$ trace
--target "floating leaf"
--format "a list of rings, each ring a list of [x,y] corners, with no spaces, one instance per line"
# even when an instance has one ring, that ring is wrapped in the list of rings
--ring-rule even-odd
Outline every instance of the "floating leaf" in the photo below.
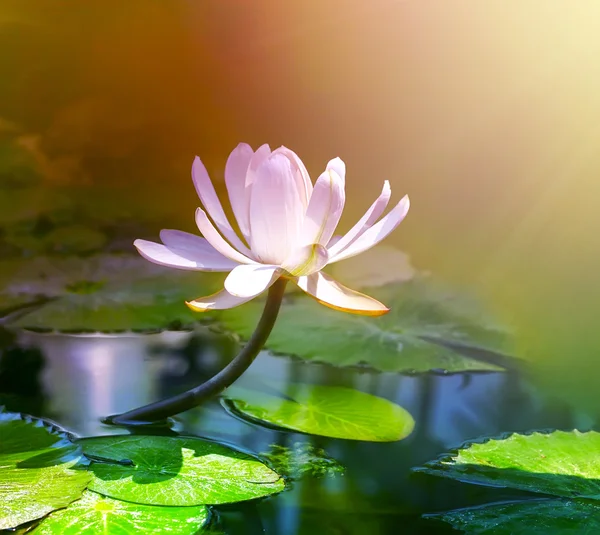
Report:
[[[503,369],[486,359],[482,351],[481,358],[467,356],[445,346],[443,342],[452,342],[484,350],[507,351],[508,338],[507,333],[490,324],[476,308],[465,300],[440,291],[425,279],[415,279],[410,281],[364,290],[369,294],[379,299],[392,309],[389,313],[377,318],[348,314],[326,308],[305,296],[297,296],[283,306],[276,324],[266,344],[268,348],[276,352],[295,355],[311,360],[342,366],[364,365],[382,371],[405,372],[425,372],[433,369],[454,372],[481,370],[486,371]],[[223,312],[218,318],[226,327],[248,338],[253,331],[263,303],[254,301],[243,306]]]
[[[138,256],[113,254],[115,255],[98,255],[87,258],[37,258],[27,261],[0,261],[0,301],[14,302],[16,298],[29,301],[34,297],[44,296],[55,299],[12,324],[22,328],[68,331],[99,331],[152,330],[188,326],[209,316],[196,314],[186,308],[185,301],[199,295],[210,294],[220,287],[221,281],[212,274],[179,271],[155,265]]]
[[[600,533],[600,505],[590,502],[579,500],[544,499],[492,504],[481,507],[465,508],[438,514],[425,515],[426,518],[448,522],[456,529],[466,534],[479,535],[531,535],[574,534],[591,534]]]
[[[69,507],[53,513],[30,533],[37,535],[84,535],[145,534],[168,533],[174,535],[195,535],[207,521],[208,513],[206,506],[182,507],[166,507],[139,504],[116,500],[102,496],[94,492],[86,491],[81,499],[72,503]]]
[[[97,492],[117,499],[152,505],[187,506],[203,504],[231,503],[266,496],[283,490],[284,482],[280,476],[255,458],[217,443],[195,438],[182,437],[140,436],[136,435],[86,438],[79,441],[86,454],[116,462],[94,462],[90,467],[95,476],[89,488]]]
[[[81,448],[70,441],[67,435],[44,421],[14,413],[0,413],[0,529],[14,528],[19,525],[42,517],[56,509],[64,507],[81,496],[91,478],[91,474],[85,470],[86,461],[81,454]]]
[[[578,431],[567,432],[556,431],[549,433],[513,434],[507,437],[467,443],[451,454],[416,469],[417,471],[477,484],[505,487],[569,498],[578,497],[586,497],[600,500],[600,433],[592,431],[583,433]]]
[[[230,400],[236,411],[249,418],[280,427],[300,432],[337,438],[382,442],[399,440],[409,435],[414,427],[414,421],[411,415],[403,408],[385,399],[349,388],[303,384],[299,383],[291,383],[284,385],[268,385],[268,388],[258,390],[234,385],[225,392],[226,399]]]

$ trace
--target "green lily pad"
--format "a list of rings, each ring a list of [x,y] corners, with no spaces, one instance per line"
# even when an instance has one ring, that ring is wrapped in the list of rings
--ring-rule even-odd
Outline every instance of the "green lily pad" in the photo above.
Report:
[[[575,430],[571,432],[556,431],[549,433],[513,434],[506,437],[488,439],[481,442],[469,442],[454,452],[415,470],[421,472],[450,478],[470,483],[511,488],[569,498],[582,497],[600,500],[600,433],[592,431],[583,433]]]
[[[110,535],[119,534],[123,535],[167,533],[174,535],[195,535],[206,522],[209,514],[206,506],[180,507],[168,507],[136,504],[104,497],[94,492],[86,491],[81,499],[72,503],[69,507],[53,513],[39,524],[31,533],[35,535]]]
[[[425,279],[417,278],[405,282],[389,284],[363,291],[378,299],[392,309],[388,314],[376,318],[349,314],[329,309],[306,296],[296,295],[283,305],[277,322],[266,344],[268,348],[278,353],[295,355],[309,360],[323,362],[338,366],[363,366],[382,371],[413,373],[440,370],[448,372],[481,371],[498,371],[503,369],[487,357],[484,351],[509,352],[509,337],[507,332],[498,328],[490,321],[469,301],[441,291]],[[246,338],[253,332],[263,304],[254,301],[243,306],[222,313],[218,316],[224,326]],[[450,343],[466,346],[471,351],[462,354],[450,347]],[[478,348],[482,350],[477,358],[473,356]]]
[[[349,388],[303,384],[299,383],[290,383],[285,385],[273,385],[269,384],[267,388],[259,390],[234,385],[225,392],[224,397],[231,402],[235,410],[248,418],[287,429],[304,433],[345,439],[382,442],[401,440],[409,435],[414,427],[414,421],[411,415],[403,408],[385,399]]]
[[[461,509],[438,514],[425,515],[425,518],[447,522],[463,533],[475,535],[518,535],[591,534],[600,533],[600,505],[592,502],[576,500],[544,499],[492,504],[486,506]]]
[[[91,479],[91,475],[85,468],[87,461],[82,455],[80,446],[72,443],[64,432],[41,420],[15,413],[0,413],[0,529],[14,528],[22,524],[42,517],[55,510],[66,506],[80,497]]]
[[[54,299],[11,324],[20,328],[66,331],[100,331],[155,330],[193,325],[200,320],[206,319],[211,315],[194,313],[185,305],[185,301],[201,295],[211,294],[222,286],[221,278],[212,274],[176,270],[155,265],[136,255],[124,255],[94,255],[87,258],[58,258],[42,257],[29,260],[9,261],[0,262],[0,302],[21,299],[25,302],[41,296]]]
[[[89,488],[104,495],[117,499],[151,505],[188,506],[194,505],[232,503],[266,496],[283,490],[285,485],[281,476],[250,455],[234,450],[217,443],[195,438],[182,437],[140,436],[87,437],[78,441],[86,454],[118,462],[93,462],[90,469],[95,476]],[[117,463],[125,459],[132,463]]]

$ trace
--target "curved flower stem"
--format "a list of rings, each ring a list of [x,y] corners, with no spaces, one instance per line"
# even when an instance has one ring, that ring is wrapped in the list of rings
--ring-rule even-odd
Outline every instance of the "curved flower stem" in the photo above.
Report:
[[[105,423],[129,426],[142,425],[147,425],[163,421],[169,417],[193,408],[221,393],[242,375],[252,363],[269,337],[279,312],[287,282],[286,278],[280,278],[270,288],[262,315],[254,332],[239,354],[221,371],[203,384],[175,396],[143,406],[121,414],[111,416],[105,419]]]

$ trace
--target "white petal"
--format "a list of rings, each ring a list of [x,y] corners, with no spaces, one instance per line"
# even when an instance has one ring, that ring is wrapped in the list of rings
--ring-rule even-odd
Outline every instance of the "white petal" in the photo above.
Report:
[[[258,295],[268,288],[278,279],[282,272],[280,266],[258,265],[241,265],[232,270],[227,277],[224,284],[226,290],[231,294],[238,297],[247,298],[251,298]]]
[[[302,221],[304,214],[304,209],[294,177],[292,167],[289,158],[275,152],[258,167],[256,179],[252,187],[250,205],[251,248],[255,257],[263,263],[281,265],[287,258],[298,242]]]
[[[329,263],[335,262],[357,255],[374,246],[390,234],[402,221],[408,212],[410,205],[408,196],[405,196],[388,214],[377,223],[360,235],[353,243],[336,255],[331,258]]]
[[[196,211],[196,222],[200,231],[209,243],[220,253],[235,262],[246,264],[250,264],[255,263],[252,259],[239,252],[228,243],[224,239],[215,228],[204,211],[199,208]]]
[[[272,154],[280,154],[288,158],[290,162],[292,170],[292,174],[299,190],[301,202],[302,202],[305,209],[313,191],[313,186],[308,171],[299,157],[293,151],[283,146],[275,150]]]
[[[329,250],[337,243],[341,240],[343,236],[341,235],[334,235],[330,240],[328,244],[327,245],[328,250]]]
[[[248,236],[248,203],[246,197],[246,178],[250,162],[255,153],[247,143],[240,143],[231,153],[226,162],[224,175],[230,203],[242,234],[246,237]]]
[[[342,285],[322,272],[318,272],[304,277],[299,277],[297,281],[298,286],[321,303],[331,308],[342,311],[357,314],[373,316],[383,315],[389,311],[387,307],[378,301],[370,297],[350,289]]]
[[[197,155],[192,166],[192,176],[196,191],[206,211],[210,216],[221,233],[237,250],[246,255],[250,254],[249,250],[237,235],[233,229],[226,216],[210,179],[207,170]]]
[[[329,257],[326,248],[319,244],[306,245],[295,250],[292,255],[288,258],[282,267],[293,276],[299,276],[311,274],[322,269],[327,265]]]
[[[388,181],[385,181],[381,194],[357,223],[340,239],[328,247],[329,251],[330,257],[333,258],[345,249],[374,224],[384,212],[389,202],[391,195],[391,189]]]
[[[329,242],[338,224],[343,211],[345,200],[344,182],[333,168],[322,173],[316,183],[308,205],[301,233],[302,244],[317,244],[325,245]]]
[[[341,158],[337,157],[328,162],[326,169],[330,169],[334,170],[343,181],[345,181],[346,170],[346,166],[344,162]]]
[[[202,297],[186,303],[187,306],[191,309],[198,312],[203,312],[209,310],[215,310],[230,309],[250,301],[254,297],[243,298],[234,296],[230,294],[225,290],[222,290],[214,294],[204,297]]]
[[[178,230],[164,229],[160,231],[160,239],[170,250],[178,255],[191,260],[201,262],[207,258],[218,260],[224,264],[228,264],[234,267],[238,264],[219,253],[207,240],[199,236]]]
[[[230,155],[227,161],[225,169],[225,180],[231,205],[240,229],[248,244],[250,240],[249,211],[251,188],[256,176],[256,170],[271,153],[269,145],[265,144],[259,147],[255,153],[250,146],[244,143],[240,143]]]
[[[191,255],[188,251],[179,249],[172,249],[164,245],[140,239],[134,241],[134,244],[141,256],[150,261],[156,264],[186,270],[222,272],[230,271],[239,264],[217,253],[206,241],[206,248],[207,252],[204,256],[201,250]]]

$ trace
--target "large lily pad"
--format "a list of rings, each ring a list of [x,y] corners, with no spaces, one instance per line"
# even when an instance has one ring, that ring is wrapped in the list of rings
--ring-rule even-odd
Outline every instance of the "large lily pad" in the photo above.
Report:
[[[188,506],[203,504],[216,504],[237,502],[265,496],[281,491],[285,485],[281,476],[253,457],[217,443],[195,438],[182,437],[140,436],[88,437],[79,441],[85,453],[93,456],[118,462],[93,462],[90,469],[95,476],[89,488],[109,497],[148,505]]]
[[[365,366],[382,371],[401,372],[424,372],[432,370],[451,372],[474,371],[497,371],[503,369],[488,355],[490,351],[509,352],[509,334],[504,330],[499,328],[472,302],[441,290],[426,278],[416,278],[408,281],[363,290],[392,308],[389,314],[376,318],[348,314],[326,308],[308,297],[296,295],[283,306],[274,329],[266,344],[273,351],[340,366]],[[220,320],[227,328],[247,338],[252,334],[263,304],[255,302],[221,313]],[[457,352],[461,345],[469,352]]]
[[[167,507],[144,505],[111,499],[87,490],[81,499],[73,503],[69,507],[53,513],[30,533],[37,535],[110,535],[119,534],[123,535],[168,533],[172,535],[195,535],[207,521],[208,513],[206,506],[182,507]]]
[[[452,453],[415,470],[417,471],[450,478],[470,483],[511,488],[569,498],[582,497],[600,500],[600,433],[592,431],[583,433],[578,431],[567,432],[556,431],[549,433],[513,434],[509,436],[468,443]]]
[[[24,328],[65,331],[97,331],[154,330],[192,325],[200,319],[207,319],[208,315],[195,314],[186,307],[185,301],[196,296],[213,293],[223,284],[218,276],[196,272],[183,272],[155,265],[136,255],[98,255],[86,258],[37,258],[27,261],[0,261],[0,303],[4,300],[14,303],[17,298],[26,302],[41,296],[54,299],[16,321],[13,325]]]
[[[234,385],[225,392],[225,397],[232,403],[235,410],[248,418],[287,429],[304,433],[346,439],[382,442],[399,440],[409,435],[414,427],[414,421],[411,415],[403,408],[387,400],[359,391],[347,388],[296,383],[291,383],[284,385],[269,384],[265,389],[248,388]]]
[[[56,509],[64,507],[80,497],[91,479],[91,474],[84,469],[87,462],[82,455],[80,446],[72,443],[66,434],[44,421],[14,413],[0,413],[0,529],[14,528],[19,525],[42,517]]]
[[[518,535],[591,534],[600,533],[600,505],[592,502],[578,500],[544,499],[492,504],[486,506],[461,509],[438,514],[425,515],[430,519],[445,521],[461,532],[474,535]]]

